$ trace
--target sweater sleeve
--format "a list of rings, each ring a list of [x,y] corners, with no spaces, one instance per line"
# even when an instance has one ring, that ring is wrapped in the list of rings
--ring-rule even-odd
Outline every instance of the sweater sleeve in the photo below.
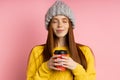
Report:
[[[31,51],[30,57],[29,55],[29,60],[27,70],[27,80],[48,80],[49,77],[51,73],[51,70],[48,68],[47,63],[48,62],[43,62],[43,58],[41,54],[39,53],[41,53],[43,49],[41,48],[36,47],[32,49],[34,50]]]
[[[73,72],[71,73],[73,73],[75,77],[74,76],[74,80],[96,80],[96,74],[95,67],[94,63],[95,65],[94,58],[94,57],[89,47],[85,46],[81,48],[82,51],[85,56],[87,63],[87,69],[85,70],[82,65],[78,64],[77,65],[75,69],[71,71]]]

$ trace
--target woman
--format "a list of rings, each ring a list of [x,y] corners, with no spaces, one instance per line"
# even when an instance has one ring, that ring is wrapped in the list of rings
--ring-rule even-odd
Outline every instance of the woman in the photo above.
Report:
[[[94,65],[94,57],[89,47],[87,46],[75,43],[73,33],[74,23],[74,19],[73,14],[69,7],[64,3],[61,1],[57,0],[48,11],[45,17],[46,27],[46,28],[48,31],[48,37],[45,45],[36,46],[32,49],[29,60],[27,71],[27,80],[95,80],[96,76],[96,73]],[[68,56],[54,55],[55,50],[67,50]],[[57,66],[61,66],[62,68],[57,67]],[[63,68],[66,70],[62,71],[62,69]]]

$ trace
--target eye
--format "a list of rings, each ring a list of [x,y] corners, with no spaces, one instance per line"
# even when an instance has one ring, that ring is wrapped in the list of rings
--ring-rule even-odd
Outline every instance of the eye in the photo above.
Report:
[[[52,23],[57,23],[57,20],[53,20]]]
[[[66,19],[65,21],[64,19],[63,23],[67,23]]]

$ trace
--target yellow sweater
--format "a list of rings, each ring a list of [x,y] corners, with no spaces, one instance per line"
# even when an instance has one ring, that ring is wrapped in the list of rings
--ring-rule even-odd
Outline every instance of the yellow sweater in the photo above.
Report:
[[[80,48],[85,56],[87,63],[87,70],[86,70],[81,66],[83,65],[77,64],[77,65],[75,69],[71,71],[67,69],[66,71],[58,71],[52,70],[47,67],[47,62],[43,62],[43,55],[41,55],[42,52],[44,48],[44,46],[37,46],[33,48],[30,55],[29,60],[29,61],[27,69],[27,80],[73,80],[73,74],[74,76],[74,80],[95,80],[96,78],[96,73],[94,65],[95,64],[94,61],[94,57],[89,48],[90,47],[84,46],[80,47]],[[64,49],[68,49],[64,47],[60,47],[62,48],[55,48],[54,50]]]

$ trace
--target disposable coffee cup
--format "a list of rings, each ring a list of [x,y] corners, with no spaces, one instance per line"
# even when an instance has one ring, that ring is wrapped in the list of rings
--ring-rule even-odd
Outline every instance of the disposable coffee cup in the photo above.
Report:
[[[62,55],[57,58],[62,58],[62,56],[68,56],[67,50],[55,50],[54,55]],[[65,67],[59,66],[55,66],[58,68],[62,70],[60,71],[65,71],[67,69]]]

